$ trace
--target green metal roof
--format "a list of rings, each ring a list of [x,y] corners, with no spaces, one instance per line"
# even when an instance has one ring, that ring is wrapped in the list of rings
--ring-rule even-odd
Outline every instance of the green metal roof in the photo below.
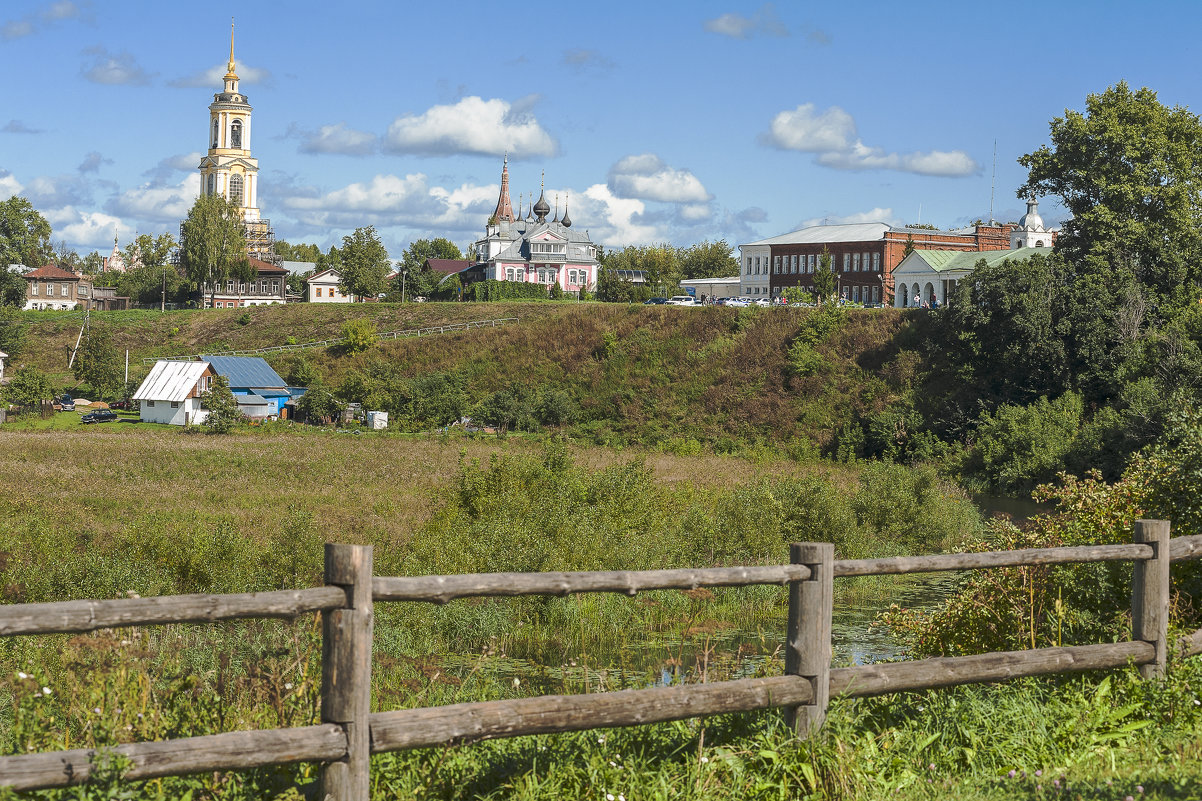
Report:
[[[920,257],[934,272],[943,272],[951,270],[971,271],[981,259],[990,265],[1001,263],[1006,260],[1026,260],[1038,253],[1047,254],[1051,253],[1051,248],[1024,247],[1016,249],[981,251],[916,250],[910,255]]]

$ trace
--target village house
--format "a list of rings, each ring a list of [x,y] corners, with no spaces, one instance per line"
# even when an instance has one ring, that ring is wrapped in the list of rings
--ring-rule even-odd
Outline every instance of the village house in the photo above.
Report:
[[[261,357],[201,356],[201,359],[212,365],[216,373],[226,378],[238,404],[239,410],[250,419],[263,419],[278,416],[291,396],[292,392],[283,378]]]
[[[339,286],[341,279],[341,274],[335,267],[314,274],[306,280],[307,293],[306,298],[307,302],[328,303],[349,303],[356,302],[357,298],[342,291]]]
[[[288,270],[254,257],[249,257],[249,263],[256,272],[252,281],[246,282],[231,278],[217,283],[216,292],[212,292],[212,287],[207,281],[202,288],[202,304],[204,308],[234,308],[265,305],[284,304],[286,300]]]
[[[51,264],[29,271],[23,276],[26,281],[26,301],[23,307],[26,310],[71,310],[81,306],[87,306],[92,296],[92,283],[90,279],[69,270]]]
[[[200,396],[211,387],[216,372],[208,362],[158,360],[133,395],[133,400],[139,401],[141,421],[177,425],[201,424],[207,418],[207,412],[201,408]]]

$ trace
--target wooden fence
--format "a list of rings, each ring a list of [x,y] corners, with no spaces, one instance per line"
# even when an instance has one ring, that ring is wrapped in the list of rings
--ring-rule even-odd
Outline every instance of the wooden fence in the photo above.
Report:
[[[493,738],[643,724],[756,709],[783,708],[801,736],[821,727],[830,696],[858,697],[1047,674],[1138,665],[1144,677],[1162,675],[1169,657],[1202,653],[1202,629],[1170,646],[1167,633],[1170,562],[1202,557],[1202,535],[1170,539],[1167,521],[1136,521],[1133,544],[836,561],[830,543],[806,543],[790,546],[790,565],[607,572],[515,573],[409,577],[372,577],[372,547],[326,544],[324,587],[232,595],[190,595],[114,600],[91,600],[0,606],[0,636],[90,631],[111,627],[294,616],[322,612],[321,724],[306,727],[240,732],[116,746],[107,750],[127,760],[126,779],[134,780],[204,771],[245,769],[303,761],[321,762],[324,798],[367,801],[370,754],[406,749],[453,745]],[[447,602],[465,597],[615,592],[633,596],[643,590],[755,585],[787,585],[789,602],[785,675],[705,684],[578,695],[557,695],[370,713],[374,602]],[[833,578],[840,577],[1105,561],[1133,561],[1132,640],[1125,642],[1049,648],[830,669]],[[88,782],[98,753],[94,749],[0,756],[0,786],[20,790],[62,787]]]
[[[341,337],[299,344],[274,346],[253,349],[233,350],[180,356],[147,357],[142,359],[143,364],[152,364],[160,360],[177,361],[196,361],[206,356],[256,356],[314,348],[336,346],[345,342]],[[496,327],[509,323],[517,322],[518,318],[509,317],[481,320],[381,333],[377,334],[379,340],[392,340],[466,331],[479,328]]]

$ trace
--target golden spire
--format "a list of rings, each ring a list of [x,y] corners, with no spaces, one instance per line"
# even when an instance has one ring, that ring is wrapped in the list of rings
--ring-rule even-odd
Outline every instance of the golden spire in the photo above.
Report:
[[[229,61],[227,67],[227,73],[225,77],[228,79],[237,79],[238,77],[235,71],[234,46],[234,19],[232,16],[231,19],[230,50]]]

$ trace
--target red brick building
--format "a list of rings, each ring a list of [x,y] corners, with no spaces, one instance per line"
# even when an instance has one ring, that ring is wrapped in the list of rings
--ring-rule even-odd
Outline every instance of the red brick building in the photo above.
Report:
[[[786,287],[798,286],[812,292],[814,274],[823,255],[829,253],[836,280],[836,293],[850,301],[868,304],[890,303],[893,295],[892,272],[910,249],[966,251],[1010,250],[1013,224],[980,225],[950,231],[921,228],[893,227],[883,223],[857,223],[811,227],[740,246],[742,294],[779,296]]]

